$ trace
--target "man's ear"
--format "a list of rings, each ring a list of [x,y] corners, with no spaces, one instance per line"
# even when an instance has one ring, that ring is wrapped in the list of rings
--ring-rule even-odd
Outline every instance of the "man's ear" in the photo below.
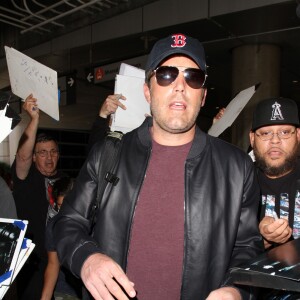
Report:
[[[34,153],[32,157],[33,162],[36,162],[36,154]]]
[[[144,91],[144,95],[148,103],[150,104],[151,100],[151,96],[150,87],[149,88],[148,84],[144,83],[143,89]]]
[[[296,128],[297,139],[299,143],[300,141],[300,128]]]
[[[202,108],[205,104],[206,97],[207,93],[207,89],[205,89],[207,88],[203,89],[203,94],[201,102],[201,106]]]
[[[249,140],[252,148],[253,148],[254,140],[254,135],[255,133],[251,131],[249,133]]]

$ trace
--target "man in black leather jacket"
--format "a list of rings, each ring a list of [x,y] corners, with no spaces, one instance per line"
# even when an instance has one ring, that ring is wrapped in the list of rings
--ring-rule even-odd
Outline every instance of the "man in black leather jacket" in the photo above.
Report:
[[[86,287],[95,299],[171,299],[188,299],[229,300],[254,299],[251,291],[245,287],[233,285],[228,274],[229,269],[259,254],[262,249],[262,241],[258,229],[256,216],[259,199],[259,191],[252,162],[246,154],[232,145],[204,133],[195,124],[196,118],[206,99],[206,67],[204,50],[199,41],[182,34],[174,34],[157,42],[150,53],[146,68],[146,82],[144,86],[144,94],[151,107],[152,117],[148,117],[140,127],[124,136],[120,159],[115,171],[119,181],[116,186],[108,185],[96,214],[96,222],[91,237],[89,215],[97,193],[99,165],[103,154],[103,141],[94,146],[78,177],[74,188],[64,201],[55,229],[58,254],[62,263],[83,280]]]

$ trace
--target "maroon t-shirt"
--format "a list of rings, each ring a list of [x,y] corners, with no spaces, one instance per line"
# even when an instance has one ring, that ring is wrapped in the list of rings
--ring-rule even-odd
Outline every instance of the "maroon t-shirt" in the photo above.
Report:
[[[162,146],[153,141],[153,147],[150,161],[142,188],[138,199],[133,221],[127,268],[127,272],[129,279],[135,283],[135,288],[137,292],[137,298],[142,300],[167,299],[180,299],[180,293],[182,277],[184,242],[184,177],[185,161],[192,143],[180,146]]]

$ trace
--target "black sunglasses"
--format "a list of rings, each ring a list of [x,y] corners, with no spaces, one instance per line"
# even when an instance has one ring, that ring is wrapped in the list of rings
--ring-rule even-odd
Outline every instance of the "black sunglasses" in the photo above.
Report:
[[[199,89],[203,87],[205,83],[207,75],[205,72],[200,69],[192,68],[177,67],[173,66],[160,66],[153,71],[156,77],[156,79],[157,83],[161,86],[167,86],[171,84],[171,83],[175,81],[179,74],[179,72],[183,72],[186,83],[192,88],[195,89]],[[182,68],[182,70],[178,69]]]

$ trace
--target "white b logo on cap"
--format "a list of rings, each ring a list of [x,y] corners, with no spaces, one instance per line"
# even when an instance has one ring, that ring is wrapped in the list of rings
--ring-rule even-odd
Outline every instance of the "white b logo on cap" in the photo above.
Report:
[[[272,112],[271,120],[284,120],[280,107],[282,106],[279,103],[275,102],[272,106],[273,109]]]

